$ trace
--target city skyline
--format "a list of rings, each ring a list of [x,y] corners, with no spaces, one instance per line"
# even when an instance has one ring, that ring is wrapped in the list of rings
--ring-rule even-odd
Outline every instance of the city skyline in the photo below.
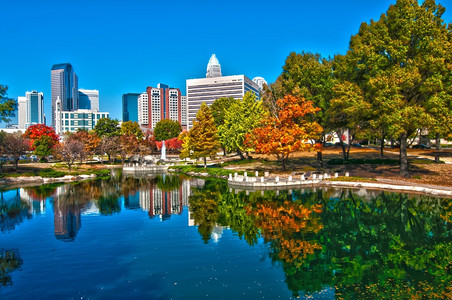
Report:
[[[368,22],[372,19],[377,20],[395,1],[373,1],[369,3],[350,0],[341,2],[323,1],[319,3],[308,3],[285,1],[277,3],[264,1],[243,4],[239,7],[235,1],[224,3],[180,2],[168,4],[143,3],[139,1],[129,1],[125,7],[121,1],[97,2],[81,1],[76,7],[56,1],[37,2],[31,1],[16,2],[8,1],[2,5],[3,17],[2,28],[5,33],[4,44],[11,46],[1,48],[0,55],[5,58],[0,71],[0,83],[8,85],[8,96],[15,99],[33,89],[44,92],[44,105],[48,126],[52,118],[50,110],[51,90],[49,71],[53,65],[66,62],[72,64],[80,80],[77,87],[99,90],[101,111],[110,111],[110,117],[122,120],[122,95],[129,93],[143,93],[145,87],[157,82],[164,82],[171,86],[179,87],[184,92],[185,80],[205,77],[207,59],[215,53],[222,66],[223,76],[244,74],[251,78],[261,76],[272,84],[281,72],[286,58],[290,52],[318,52],[326,57],[345,53],[351,36],[357,33],[362,22]],[[164,14],[152,20],[138,17],[139,12],[156,9],[171,11],[175,21],[170,24],[164,21]],[[64,26],[56,26],[51,16],[64,15],[68,10],[76,18],[83,17],[83,22],[65,22]],[[452,0],[436,1],[447,7],[443,19],[450,24],[452,13]],[[39,40],[40,46],[31,50],[20,46],[27,39]],[[155,47],[156,39],[151,37],[157,33],[161,40],[158,44],[165,45],[177,39],[176,47]],[[40,15],[39,22],[34,22],[36,14]],[[206,25],[210,19],[216,26]]]

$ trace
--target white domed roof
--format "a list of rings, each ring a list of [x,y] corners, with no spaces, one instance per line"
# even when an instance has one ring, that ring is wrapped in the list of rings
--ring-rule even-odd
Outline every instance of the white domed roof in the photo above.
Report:
[[[207,66],[207,70],[206,77],[210,78],[215,77],[221,77],[221,66],[215,54],[212,54],[211,58],[210,58]]]

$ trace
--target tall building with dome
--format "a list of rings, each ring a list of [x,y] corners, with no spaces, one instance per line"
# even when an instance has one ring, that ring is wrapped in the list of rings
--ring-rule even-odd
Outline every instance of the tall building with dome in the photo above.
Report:
[[[260,90],[262,91],[263,89],[264,84],[267,85],[267,81],[262,77],[255,77],[251,80],[254,82],[258,85]]]
[[[203,102],[209,106],[217,99],[225,97],[232,97],[236,99],[240,99],[249,91],[253,92],[258,98],[260,94],[259,86],[245,75],[222,76],[221,69],[221,65],[214,53],[209,60],[207,68],[206,78],[192,79],[186,80],[187,96],[187,131],[193,126],[193,121],[196,117],[196,114],[200,108]]]

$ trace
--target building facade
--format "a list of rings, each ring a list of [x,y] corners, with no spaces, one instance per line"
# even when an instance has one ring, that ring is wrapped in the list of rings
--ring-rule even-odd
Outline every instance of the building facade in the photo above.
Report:
[[[261,92],[262,90],[263,92],[263,86],[266,85],[267,85],[267,81],[262,77],[255,77],[251,80],[257,84]]]
[[[134,122],[138,122],[138,98],[140,94],[138,93],[128,93],[122,95],[122,106],[123,122],[132,121]]]
[[[81,109],[73,111],[63,111],[62,108],[61,100],[57,99],[56,103],[55,122],[55,130],[57,134],[61,135],[67,132],[75,132],[79,129],[83,129],[92,130],[97,123],[99,119],[104,118],[109,118],[109,112],[103,112],[95,111],[85,109]]]
[[[138,114],[138,122],[140,126],[144,127],[148,127],[149,123],[149,114],[148,110],[149,106],[148,95],[147,93],[143,93],[138,96],[137,104]]]
[[[18,97],[18,127],[19,129],[23,129],[25,128],[25,124],[27,121],[27,98],[25,97]]]
[[[141,126],[149,128],[153,130],[158,122],[164,119],[170,119],[179,122],[185,130],[186,126],[186,119],[182,116],[186,111],[186,104],[183,106],[186,102],[178,88],[171,88],[167,85],[159,83],[156,87],[147,87],[146,92],[139,95],[137,103],[138,109],[138,122]]]
[[[58,98],[61,100],[62,109],[65,111],[70,111],[77,110],[79,107],[78,78],[71,64],[67,63],[53,65],[51,71],[51,98],[52,118],[52,122],[51,126],[55,129],[55,110],[56,102]]]
[[[41,124],[45,123],[44,112],[44,98],[42,92],[33,91],[31,92],[26,92],[25,97],[18,97],[18,124],[20,129],[27,129],[30,125],[37,124]]]
[[[96,90],[78,89],[79,95],[79,109],[88,109],[94,112],[99,112],[99,92],[100,91]]]
[[[260,93],[259,88],[257,84],[244,75],[234,75],[232,76],[226,76],[210,78],[193,79],[189,79],[186,81],[187,93],[187,131],[193,126],[193,121],[196,117],[196,114],[200,108],[203,102],[209,106],[217,99],[225,97],[232,97],[236,99],[242,99],[246,92],[251,91],[258,97]]]

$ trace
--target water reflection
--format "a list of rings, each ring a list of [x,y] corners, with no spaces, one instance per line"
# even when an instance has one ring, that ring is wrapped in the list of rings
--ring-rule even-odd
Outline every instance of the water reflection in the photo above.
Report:
[[[112,215],[120,213],[123,206],[127,209],[140,209],[146,211],[151,218],[158,217],[162,220],[167,220],[174,214],[180,215],[183,211],[183,207],[188,205],[188,199],[191,183],[195,186],[202,186],[205,181],[184,179],[178,176],[158,175],[141,178],[114,176],[108,180],[89,181],[67,184],[51,184],[1,192],[0,209],[1,216],[0,231],[10,231],[26,219],[32,219],[32,215],[46,214],[46,200],[50,199],[53,204],[54,222],[54,234],[56,239],[68,242],[74,241],[82,225],[82,216],[95,214],[106,215]]]
[[[5,191],[0,192],[0,229],[2,232],[14,230],[16,226],[22,222],[27,219],[31,219],[33,210],[30,209],[30,202],[25,199],[25,202],[22,198],[24,193],[18,189],[17,190]]]
[[[320,188],[312,190],[249,192],[228,189],[226,181],[190,179],[166,175],[138,178],[117,176],[112,179],[54,186],[42,186],[37,189],[20,189],[3,193],[1,200],[2,231],[10,231],[34,214],[45,214],[53,204],[55,238],[64,241],[74,241],[82,229],[82,223],[85,215],[109,215],[104,220],[119,220],[114,217],[126,210],[142,210],[153,219],[170,220],[172,215],[179,215],[189,206],[188,225],[196,225],[197,237],[207,244],[225,240],[226,232],[230,230],[246,244],[265,247],[264,256],[268,257],[283,275],[286,285],[294,296],[327,296],[341,298],[452,298],[452,200],[364,190],[355,191]],[[176,227],[174,235],[182,234],[186,227]],[[177,238],[163,242],[172,245],[177,242]],[[22,264],[18,254],[17,266]],[[143,240],[141,232],[137,244]],[[135,217],[137,212],[128,211]],[[153,225],[159,222],[144,222]]]
[[[181,179],[180,177],[176,176],[161,175],[155,177],[146,184],[140,187],[139,198],[139,205],[143,210],[147,211],[150,218],[157,216],[159,216],[162,221],[169,219],[173,213],[179,215],[183,212],[183,207],[188,205],[188,196],[190,189],[190,181]]]
[[[19,268],[23,263],[22,259],[20,258],[19,251],[15,249],[0,249],[0,285],[5,286],[12,285],[12,279],[10,273],[15,270]]]
[[[190,210],[198,226],[198,230],[204,241],[208,242],[216,225],[227,226],[252,246],[262,236],[269,249],[269,257],[284,268],[287,285],[294,296],[313,295],[322,290],[334,288],[335,297],[358,298],[410,298],[420,294],[427,298],[446,298],[452,296],[452,251],[451,200],[392,193],[342,190],[324,189],[293,191],[273,191],[261,192],[229,191],[219,182],[209,182],[202,188],[195,189],[190,197]]]

